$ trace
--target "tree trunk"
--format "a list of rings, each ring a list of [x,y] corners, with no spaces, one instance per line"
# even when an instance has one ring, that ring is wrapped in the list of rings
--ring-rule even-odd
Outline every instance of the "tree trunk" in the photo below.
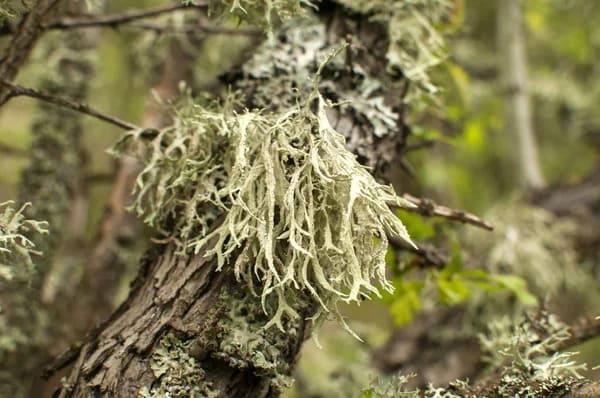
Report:
[[[502,87],[506,89],[506,98],[505,103],[507,118],[507,128],[514,130],[514,136],[518,146],[518,158],[520,166],[520,174],[521,182],[526,189],[542,189],[545,184],[538,157],[538,150],[533,127],[531,107],[528,87],[527,66],[525,44],[525,37],[523,29],[523,0],[499,0],[498,5],[498,17],[497,21],[499,54],[501,62]]]

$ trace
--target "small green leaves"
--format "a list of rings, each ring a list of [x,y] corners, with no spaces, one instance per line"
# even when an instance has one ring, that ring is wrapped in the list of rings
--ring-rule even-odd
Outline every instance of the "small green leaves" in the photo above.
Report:
[[[401,278],[397,278],[393,281],[394,291],[391,295],[386,295],[385,298],[389,303],[389,310],[395,324],[399,326],[411,323],[414,319],[414,315],[420,311],[422,307],[421,292],[425,284],[420,281],[405,281]]]

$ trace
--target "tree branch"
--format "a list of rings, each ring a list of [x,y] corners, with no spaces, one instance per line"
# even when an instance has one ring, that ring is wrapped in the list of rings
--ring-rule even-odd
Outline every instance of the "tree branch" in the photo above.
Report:
[[[207,3],[193,5],[177,4],[159,7],[147,10],[137,10],[118,14],[77,19],[65,19],[51,22],[42,26],[45,29],[50,29],[54,30],[59,29],[88,28],[97,27],[113,27],[113,28],[139,20],[151,18],[170,13],[182,10],[198,10],[207,8]]]
[[[4,86],[8,88],[8,93],[7,100],[12,97],[23,96],[34,98],[65,108],[94,117],[95,118],[109,123],[126,130],[133,130],[142,129],[139,126],[101,112],[83,103],[79,103],[66,98],[55,96],[46,92],[17,85],[0,77],[0,87]]]
[[[0,75],[2,79],[11,80],[17,75],[19,69],[27,59],[33,47],[43,31],[41,25],[46,17],[62,0],[38,0],[32,7],[30,12],[25,15],[13,35],[10,44],[2,56],[0,63]],[[5,86],[0,85],[0,106],[4,104],[9,98],[9,89]]]
[[[402,210],[419,213],[424,216],[436,216],[463,223],[469,224],[488,230],[493,230],[493,226],[480,218],[470,213],[452,209],[448,207],[436,204],[433,200],[418,198],[406,193],[402,197],[417,207],[413,208],[402,208]]]
[[[21,157],[26,157],[27,155],[27,151],[22,149],[13,147],[2,143],[0,143],[0,153],[4,155],[10,156]]]
[[[149,23],[139,22],[141,23],[133,23],[127,26],[130,28],[134,28],[152,31],[158,33],[168,33],[191,34],[197,33],[212,34],[234,35],[251,36],[259,36],[263,34],[263,30],[254,28],[233,28],[214,26],[208,26],[200,24],[192,25],[194,24],[189,24],[179,27]]]

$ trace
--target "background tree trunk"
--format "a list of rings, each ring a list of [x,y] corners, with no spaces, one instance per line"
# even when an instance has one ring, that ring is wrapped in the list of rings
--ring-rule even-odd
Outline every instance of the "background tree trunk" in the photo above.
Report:
[[[505,105],[507,117],[506,128],[514,131],[514,138],[517,142],[518,158],[521,182],[526,189],[540,189],[544,187],[545,183],[538,156],[538,148],[534,132],[528,88],[527,67],[523,14],[523,0],[499,0],[498,5],[497,23],[498,35],[498,43],[500,64],[501,86],[505,88],[506,96]]]

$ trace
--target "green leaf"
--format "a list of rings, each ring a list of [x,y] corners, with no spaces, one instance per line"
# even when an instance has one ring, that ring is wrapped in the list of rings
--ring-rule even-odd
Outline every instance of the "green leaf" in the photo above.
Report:
[[[490,275],[490,279],[496,281],[500,285],[505,288],[509,290],[516,296],[519,301],[525,305],[530,305],[532,306],[538,304],[538,299],[532,294],[528,290],[526,281],[522,278],[514,275]]]

